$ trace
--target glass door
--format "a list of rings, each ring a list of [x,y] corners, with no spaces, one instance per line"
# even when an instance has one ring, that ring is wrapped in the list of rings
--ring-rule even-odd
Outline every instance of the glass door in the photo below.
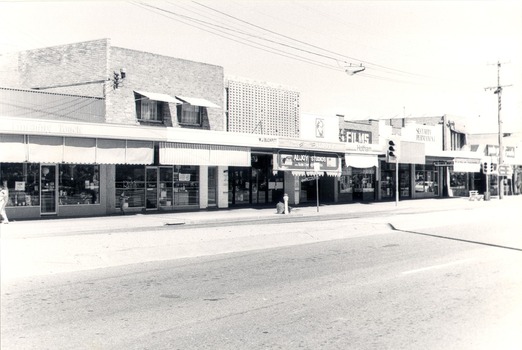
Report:
[[[51,214],[56,214],[57,192],[57,165],[42,164],[40,168],[40,183],[41,195],[40,206],[42,215]]]
[[[208,166],[208,206],[211,207],[215,207],[217,204],[216,196],[217,192],[217,167]]]
[[[158,209],[158,167],[146,167],[146,176],[145,183],[146,209],[151,210]]]

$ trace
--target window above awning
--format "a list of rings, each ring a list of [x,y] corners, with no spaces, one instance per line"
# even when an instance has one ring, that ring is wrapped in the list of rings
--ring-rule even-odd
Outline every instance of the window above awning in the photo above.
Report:
[[[219,108],[221,107],[207,100],[202,98],[198,98],[181,96],[175,96],[177,99],[190,104],[194,106],[206,107],[215,108]]]
[[[184,102],[177,99],[176,98],[166,94],[158,93],[143,91],[134,90],[134,92],[138,94],[146,97],[150,99],[151,100],[163,102],[180,104]]]

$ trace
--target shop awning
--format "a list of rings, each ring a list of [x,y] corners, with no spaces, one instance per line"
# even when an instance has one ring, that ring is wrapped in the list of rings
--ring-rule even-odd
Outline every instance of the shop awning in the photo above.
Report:
[[[455,158],[453,161],[453,171],[456,172],[465,172],[472,173],[477,172],[477,173],[481,171],[481,164],[479,159],[469,159],[461,158],[463,159]]]
[[[40,136],[28,135],[28,161],[35,163],[61,163],[63,159],[63,137],[44,136]]]
[[[94,164],[96,161],[96,139],[92,138],[77,138],[65,137],[64,144],[63,158],[63,162],[67,163],[80,164]]]
[[[96,163],[101,164],[152,164],[154,160],[153,143],[152,141],[142,141],[99,139],[97,141]]]
[[[347,166],[355,167],[356,168],[364,168],[377,167],[378,165],[378,159],[377,155],[350,154],[345,154],[345,161]]]
[[[154,150],[152,141],[138,141],[126,140],[126,147],[125,164],[152,164],[154,161]]]
[[[214,108],[218,108],[221,107],[205,99],[201,98],[190,97],[180,96],[176,96],[177,99],[190,104],[194,106],[207,107]]]
[[[167,165],[189,165],[224,166],[242,166],[247,167],[251,166],[251,152],[249,148],[243,147],[198,144],[180,143],[160,142],[160,163]]]
[[[23,162],[27,161],[27,148],[24,139],[24,135],[20,135],[0,134],[0,162]]]
[[[125,164],[126,142],[125,140],[98,139],[97,144],[96,163],[101,164]]]
[[[158,93],[143,91],[134,90],[135,93],[139,94],[148,98],[151,100],[163,102],[174,103],[179,104],[184,103],[176,98],[166,94]]]

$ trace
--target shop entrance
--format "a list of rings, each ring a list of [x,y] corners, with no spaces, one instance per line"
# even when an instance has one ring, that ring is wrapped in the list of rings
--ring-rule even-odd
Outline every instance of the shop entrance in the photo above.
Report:
[[[217,167],[209,166],[208,169],[208,206],[211,207],[215,207],[217,204]]]
[[[41,188],[40,209],[41,215],[52,215],[57,213],[56,207],[57,201],[57,164],[42,164],[40,167],[40,190]]]
[[[145,189],[146,203],[146,210],[154,210],[158,209],[158,167],[146,167]]]

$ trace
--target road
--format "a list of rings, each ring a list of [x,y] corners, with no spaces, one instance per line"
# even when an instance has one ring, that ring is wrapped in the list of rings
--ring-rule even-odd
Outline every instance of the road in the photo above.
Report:
[[[355,349],[522,349],[522,248],[520,226],[516,220],[498,220],[503,212],[466,211],[448,213],[440,212],[396,217],[395,230],[372,232],[316,242],[206,256],[129,264],[105,268],[27,277],[2,283],[2,349]],[[351,229],[351,220],[338,219],[318,222],[284,223],[265,225],[178,228],[188,235],[205,229],[216,232],[270,230],[274,232],[296,231],[317,237],[332,231],[342,232]],[[384,222],[392,219],[383,217],[377,220]]]

